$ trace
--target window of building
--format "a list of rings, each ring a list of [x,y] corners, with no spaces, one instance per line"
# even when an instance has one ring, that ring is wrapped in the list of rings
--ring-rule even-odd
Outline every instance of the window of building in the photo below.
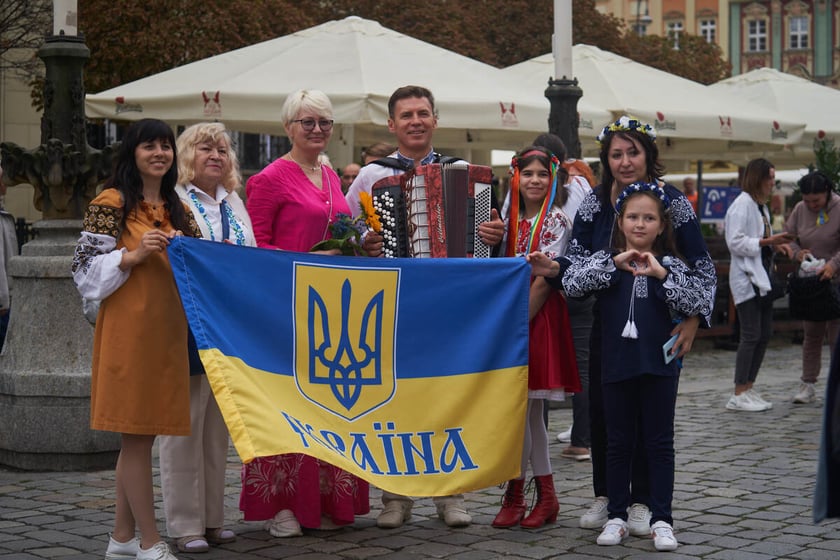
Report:
[[[639,36],[643,36],[647,34],[647,27],[651,24],[652,20],[649,14],[648,0],[633,0],[631,11],[632,23],[632,31]]]
[[[716,21],[713,19],[705,19],[700,21],[700,35],[709,43],[714,43],[716,40]]]
[[[667,23],[667,36],[672,40],[674,49],[679,51],[679,44],[680,34],[684,31],[684,27],[681,21],[671,22]]]
[[[809,48],[809,22],[807,16],[794,16],[788,19],[789,31],[789,49],[805,49]]]
[[[760,52],[767,51],[767,24],[765,19],[755,19],[747,21],[747,50],[750,52]]]

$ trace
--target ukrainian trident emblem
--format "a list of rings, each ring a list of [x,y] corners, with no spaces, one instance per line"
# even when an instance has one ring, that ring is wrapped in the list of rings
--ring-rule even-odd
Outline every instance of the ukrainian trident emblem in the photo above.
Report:
[[[295,294],[296,342],[295,377],[298,388],[306,398],[340,417],[353,421],[391,400],[395,390],[394,360],[393,356],[397,293],[399,271],[394,269],[364,269],[316,266],[309,264],[297,264],[295,270]]]

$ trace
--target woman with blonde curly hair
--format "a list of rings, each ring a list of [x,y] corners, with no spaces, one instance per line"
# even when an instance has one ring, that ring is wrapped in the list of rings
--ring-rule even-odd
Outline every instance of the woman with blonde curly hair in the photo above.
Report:
[[[190,553],[206,552],[211,545],[233,542],[236,537],[233,531],[223,528],[225,472],[229,440],[228,431],[198,355],[191,332],[189,338],[190,370],[190,436],[167,436],[160,439],[161,482],[168,535],[174,538],[179,551]],[[222,123],[199,123],[187,128],[177,139],[178,163],[178,177],[175,191],[184,203],[188,205],[204,239],[244,246],[256,246],[249,216],[242,201],[236,191],[241,185],[240,167],[229,135]]]

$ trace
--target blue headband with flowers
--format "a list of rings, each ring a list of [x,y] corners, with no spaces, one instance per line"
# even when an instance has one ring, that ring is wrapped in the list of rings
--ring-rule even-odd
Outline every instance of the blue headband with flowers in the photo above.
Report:
[[[669,196],[665,192],[657,183],[636,182],[629,185],[621,192],[617,198],[615,206],[616,211],[620,213],[620,209],[627,197],[640,192],[650,192],[660,200],[663,204],[665,211],[669,210],[671,201]]]
[[[607,135],[617,132],[628,132],[635,131],[643,133],[648,136],[654,143],[656,139],[656,132],[652,126],[637,119],[624,115],[614,122],[604,127],[596,139],[599,145],[606,139]]]

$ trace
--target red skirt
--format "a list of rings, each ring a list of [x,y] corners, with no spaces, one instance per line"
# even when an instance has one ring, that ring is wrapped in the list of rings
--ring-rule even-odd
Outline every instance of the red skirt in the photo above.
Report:
[[[302,454],[283,454],[259,458],[242,467],[242,483],[240,499],[240,507],[246,521],[260,521],[270,519],[281,510],[288,509],[292,511],[303,528],[319,528],[323,516],[329,518],[337,525],[352,524],[356,515],[364,515],[370,512],[368,483],[334,466]]]
[[[580,381],[567,306],[565,299],[559,292],[554,290],[531,321],[529,327],[530,338],[529,343],[529,391],[563,391],[567,393],[576,393],[581,391]]]

